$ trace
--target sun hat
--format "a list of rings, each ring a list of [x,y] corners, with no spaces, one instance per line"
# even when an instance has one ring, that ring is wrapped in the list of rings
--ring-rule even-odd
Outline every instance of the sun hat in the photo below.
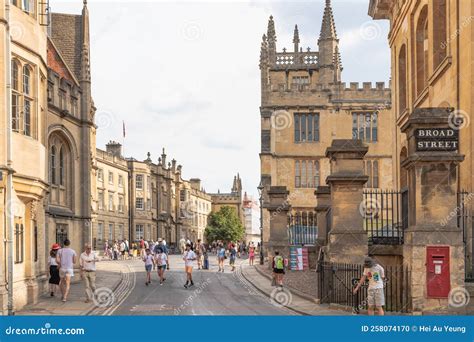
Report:
[[[61,246],[59,244],[55,243],[54,243],[51,248],[53,250],[57,250],[61,248]]]

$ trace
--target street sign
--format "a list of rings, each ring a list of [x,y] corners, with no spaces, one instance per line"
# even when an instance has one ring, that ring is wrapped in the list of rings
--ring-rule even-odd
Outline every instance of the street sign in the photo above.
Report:
[[[455,129],[449,128],[420,128],[415,130],[416,151],[454,151],[458,150],[459,144],[459,131]]]

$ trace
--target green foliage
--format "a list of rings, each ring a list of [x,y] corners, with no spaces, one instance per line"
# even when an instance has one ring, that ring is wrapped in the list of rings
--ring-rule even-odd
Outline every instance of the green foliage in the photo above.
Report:
[[[205,230],[205,237],[208,242],[219,240],[226,242],[241,240],[244,236],[245,231],[243,225],[242,225],[238,216],[233,208],[227,206],[223,206],[218,212],[212,213],[209,217],[209,221],[208,225]]]

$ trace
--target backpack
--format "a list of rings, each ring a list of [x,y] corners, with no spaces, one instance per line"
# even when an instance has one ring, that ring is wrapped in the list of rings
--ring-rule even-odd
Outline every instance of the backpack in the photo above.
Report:
[[[274,261],[276,270],[277,269],[284,269],[284,261],[282,256],[275,256]]]

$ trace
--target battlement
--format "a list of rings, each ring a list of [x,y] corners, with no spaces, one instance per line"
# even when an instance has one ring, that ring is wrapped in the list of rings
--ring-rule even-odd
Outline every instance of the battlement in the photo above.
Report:
[[[270,67],[276,69],[298,69],[302,68],[306,69],[317,66],[319,57],[319,53],[310,51],[309,47],[305,53],[301,48],[299,52],[287,52],[285,48],[283,52],[277,52],[273,61],[269,61],[270,63]]]
[[[294,84],[286,85],[285,83],[271,84],[269,85],[270,91],[275,92],[320,92],[329,90],[339,92],[357,92],[376,93],[391,92],[390,85],[383,82],[376,82],[374,87],[373,82],[350,82],[348,86],[346,82],[342,82],[340,83],[327,85],[325,84],[300,84],[296,85]]]

